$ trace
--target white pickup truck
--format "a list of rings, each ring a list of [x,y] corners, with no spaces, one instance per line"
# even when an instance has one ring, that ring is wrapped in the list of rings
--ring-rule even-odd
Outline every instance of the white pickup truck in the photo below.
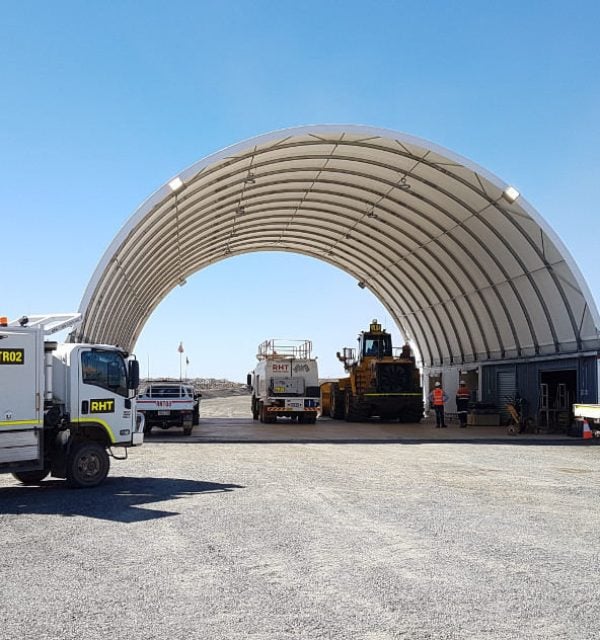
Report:
[[[201,394],[196,394],[192,385],[182,383],[164,382],[153,382],[147,384],[142,390],[137,399],[137,407],[144,415],[144,432],[149,434],[155,426],[164,429],[168,429],[172,427],[179,427],[183,428],[184,435],[190,435],[194,425],[199,424],[199,406]]]

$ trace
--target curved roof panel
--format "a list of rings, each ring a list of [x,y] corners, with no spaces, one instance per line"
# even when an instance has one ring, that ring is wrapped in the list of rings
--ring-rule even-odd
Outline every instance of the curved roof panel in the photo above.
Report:
[[[462,157],[423,140],[396,132],[360,126],[319,125],[274,132],[227,148],[196,163],[153,194],[126,223],[103,256],[87,288],[80,307],[84,319],[74,339],[117,344],[132,349],[148,317],[170,291],[200,269],[231,256],[258,251],[289,251],[321,259],[349,273],[381,300],[405,336],[415,344],[426,366],[579,351],[599,347],[599,315],[586,283],[566,248],[535,210],[497,177]]]

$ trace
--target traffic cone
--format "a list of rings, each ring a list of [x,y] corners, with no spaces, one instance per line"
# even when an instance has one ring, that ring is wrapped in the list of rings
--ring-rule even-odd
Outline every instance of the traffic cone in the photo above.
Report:
[[[593,434],[590,428],[589,424],[587,420],[583,420],[582,438],[585,440],[593,438]]]

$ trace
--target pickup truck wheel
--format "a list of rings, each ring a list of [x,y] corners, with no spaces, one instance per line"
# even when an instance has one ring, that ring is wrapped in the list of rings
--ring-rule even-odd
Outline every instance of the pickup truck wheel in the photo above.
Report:
[[[14,478],[24,485],[35,485],[40,484],[43,479],[49,474],[49,470],[37,470],[35,471],[30,471],[16,472],[12,474]]]
[[[183,433],[186,437],[187,436],[191,435],[193,427],[193,424],[187,421],[183,423]]]
[[[74,488],[88,488],[97,486],[105,479],[109,471],[110,463],[107,451],[103,446],[96,442],[81,442],[74,443],[69,454],[67,462],[66,477],[68,485]]]

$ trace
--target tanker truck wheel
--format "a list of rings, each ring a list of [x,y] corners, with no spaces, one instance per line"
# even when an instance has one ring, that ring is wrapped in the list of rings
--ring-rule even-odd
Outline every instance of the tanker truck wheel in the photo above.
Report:
[[[30,471],[16,472],[12,474],[14,478],[24,485],[36,485],[40,484],[43,479],[49,474],[49,470],[37,470],[35,471]]]
[[[75,442],[72,446],[67,462],[66,477],[68,485],[74,488],[90,488],[99,485],[106,477],[109,471],[110,463],[107,451],[103,446],[96,442],[91,441],[87,442]]]

